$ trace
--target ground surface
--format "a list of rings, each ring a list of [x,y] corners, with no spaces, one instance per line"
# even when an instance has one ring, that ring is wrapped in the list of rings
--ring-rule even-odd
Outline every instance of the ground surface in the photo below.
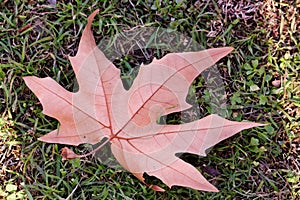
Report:
[[[300,4],[298,0],[234,1],[230,0],[222,1],[156,1],[90,1],[13,1],[1,0],[0,5],[0,143],[0,199],[300,199],[300,166],[299,162],[300,110],[300,54]],[[37,141],[37,138],[58,127],[57,121],[42,114],[40,102],[25,85],[22,76],[31,75],[53,78],[70,91],[74,88],[74,75],[67,57],[76,53],[81,33],[89,14],[97,8],[101,9],[93,24],[93,30],[98,42],[104,37],[111,37],[121,31],[142,27],[164,27],[170,32],[177,31],[191,37],[200,44],[201,48],[207,48],[223,46],[233,46],[236,50],[217,64],[223,78],[227,100],[227,108],[223,114],[229,119],[254,121],[269,124],[263,128],[249,129],[219,144],[210,151],[207,157],[201,159],[194,155],[184,155],[182,158],[197,167],[211,183],[220,189],[220,193],[208,193],[175,186],[164,193],[157,193],[140,183],[131,175],[119,169],[109,168],[93,157],[77,160],[61,161],[60,150],[64,145],[48,144]],[[164,56],[168,51],[157,51],[153,48],[146,51],[149,57],[145,58],[140,51],[130,51],[113,62],[123,71],[122,77],[130,86],[135,67],[151,58]],[[213,110],[214,105],[210,103],[210,92],[200,76],[192,87],[196,93],[200,109],[200,116],[206,115]],[[75,150],[79,153],[87,151],[86,145]],[[151,177],[146,178],[154,183],[163,184]],[[170,116],[170,121],[177,116]]]

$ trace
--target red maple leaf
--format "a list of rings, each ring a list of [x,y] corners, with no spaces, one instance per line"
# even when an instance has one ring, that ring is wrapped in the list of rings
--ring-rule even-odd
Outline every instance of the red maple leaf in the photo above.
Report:
[[[143,173],[159,178],[170,187],[174,185],[184,186],[200,190],[211,191],[219,191],[208,182],[196,168],[180,159],[174,154],[185,152],[205,156],[205,150],[242,130],[262,125],[257,123],[247,122],[238,122],[230,121],[213,114],[199,120],[183,124],[172,125],[168,124],[158,124],[157,119],[161,116],[184,110],[191,107],[185,100],[191,83],[201,72],[214,64],[220,59],[232,51],[231,47],[209,49],[197,52],[171,53],[159,60],[155,59],[148,66],[142,65],[138,74],[133,84],[128,91],[124,89],[120,76],[120,70],[113,65],[97,47],[91,29],[92,20],[98,11],[95,11],[88,19],[88,23],[83,32],[77,55],[69,58],[73,67],[79,86],[79,91],[75,93],[67,91],[51,78],[24,77],[27,86],[36,94],[43,106],[43,113],[57,119],[61,124],[59,130],[55,130],[40,138],[43,142],[77,145],[84,143],[94,144],[99,142],[104,138],[108,138],[114,156],[123,167],[132,173],[139,179],[144,182]],[[63,154],[65,158],[71,158],[80,157],[68,149],[64,149]],[[164,190],[157,186],[151,186],[156,190]]]

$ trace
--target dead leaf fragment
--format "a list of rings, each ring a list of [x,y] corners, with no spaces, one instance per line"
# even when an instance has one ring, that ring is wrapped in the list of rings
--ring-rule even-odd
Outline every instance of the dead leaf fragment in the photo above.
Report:
[[[79,156],[73,152],[74,151],[66,147],[65,147],[61,150],[62,160],[68,160],[76,158],[80,157]]]
[[[275,87],[280,87],[281,83],[281,80],[277,79],[279,80],[274,80],[272,81],[272,85]]]

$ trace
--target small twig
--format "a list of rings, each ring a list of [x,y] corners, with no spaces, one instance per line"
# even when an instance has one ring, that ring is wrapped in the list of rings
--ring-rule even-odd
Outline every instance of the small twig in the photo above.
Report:
[[[67,200],[71,199],[73,195],[77,189],[79,185],[79,182],[68,196],[66,199]]]

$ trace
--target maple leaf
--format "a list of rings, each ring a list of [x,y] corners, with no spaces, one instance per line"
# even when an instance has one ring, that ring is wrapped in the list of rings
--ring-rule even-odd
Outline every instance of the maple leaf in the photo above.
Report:
[[[124,89],[120,76],[120,71],[105,56],[96,45],[91,29],[92,21],[98,10],[89,16],[87,25],[84,29],[76,56],[69,58],[74,70],[79,86],[79,91],[74,93],[67,91],[51,78],[23,77],[26,83],[39,99],[43,106],[43,113],[58,120],[61,127],[39,138],[43,142],[77,145],[84,143],[95,144],[108,137],[113,155],[124,168],[135,175],[138,179],[144,182],[143,173],[157,177],[170,187],[174,185],[183,186],[206,191],[219,191],[206,180],[196,168],[180,159],[174,154],[185,152],[205,156],[205,150],[244,129],[262,125],[250,122],[236,122],[225,119],[214,114],[192,122],[174,125],[157,123],[157,119],[161,116],[187,109],[191,107],[185,100],[191,83],[201,72],[214,64],[220,59],[232,51],[231,47],[209,49],[197,52],[171,53],[158,60],[154,59],[150,65],[142,65],[134,82],[128,91]],[[63,148],[63,158],[69,159],[80,157],[68,148]],[[154,190],[164,191],[159,186],[151,186]]]

